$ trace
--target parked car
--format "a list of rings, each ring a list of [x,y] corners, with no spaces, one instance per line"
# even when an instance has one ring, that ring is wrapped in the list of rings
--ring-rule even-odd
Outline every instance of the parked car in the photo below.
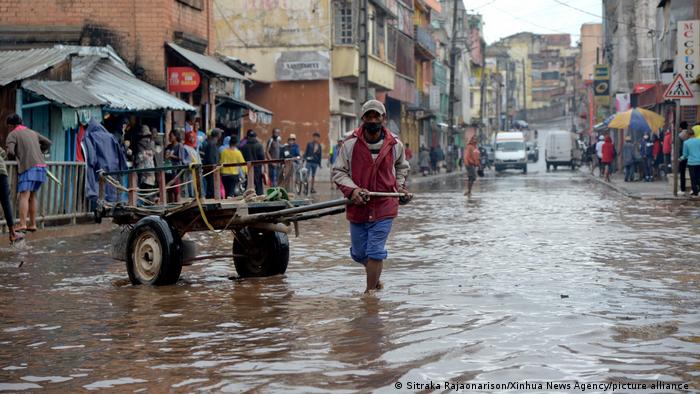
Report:
[[[576,134],[566,131],[552,131],[547,136],[545,150],[545,156],[547,171],[552,167],[556,170],[558,166],[567,166],[574,170],[581,165],[582,151],[576,138]]]

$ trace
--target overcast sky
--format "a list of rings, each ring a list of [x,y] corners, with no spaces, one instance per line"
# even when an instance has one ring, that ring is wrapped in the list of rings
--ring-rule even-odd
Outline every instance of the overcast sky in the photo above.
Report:
[[[484,23],[484,35],[488,45],[503,37],[525,31],[543,34],[567,33],[572,34],[572,45],[579,41],[580,27],[582,23],[602,23],[601,19],[563,5],[553,0],[463,0],[467,10],[472,10],[483,15]],[[562,2],[596,15],[602,15],[602,0],[562,0]]]

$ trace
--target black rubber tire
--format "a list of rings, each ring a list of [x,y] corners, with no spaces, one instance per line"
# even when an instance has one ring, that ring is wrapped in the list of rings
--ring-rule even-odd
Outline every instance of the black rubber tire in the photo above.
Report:
[[[546,162],[546,171],[549,172],[550,170],[550,163],[548,162]]]
[[[289,262],[289,241],[286,233],[245,228],[235,232],[233,245],[234,265],[239,276],[243,278],[250,277],[267,277],[285,273]]]
[[[173,231],[167,222],[159,216],[152,215],[141,219],[130,232],[127,242],[126,265],[129,278],[132,284],[137,285],[141,284],[150,285],[170,285],[176,283],[179,278],[183,266],[182,254],[182,242],[177,232]],[[142,271],[135,264],[136,253],[148,253],[141,245],[145,242],[150,242],[160,248],[160,262],[153,271],[151,277],[144,276]],[[150,256],[153,261],[158,259],[154,256]],[[147,255],[138,258],[148,259]],[[140,247],[140,252],[135,249]]]
[[[496,165],[495,167],[495,171],[500,173],[501,171],[502,173],[503,169],[501,166]]]

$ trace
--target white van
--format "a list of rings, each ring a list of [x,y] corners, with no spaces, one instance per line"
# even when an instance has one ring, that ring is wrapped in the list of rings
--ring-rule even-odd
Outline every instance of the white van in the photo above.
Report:
[[[495,140],[495,145],[494,162],[495,170],[498,172],[508,169],[521,169],[523,173],[527,173],[527,153],[523,132],[497,132]]]
[[[548,172],[552,166],[556,170],[558,166],[567,166],[574,170],[580,165],[582,153],[577,141],[575,134],[567,131],[551,131],[547,137],[545,147],[545,159]]]

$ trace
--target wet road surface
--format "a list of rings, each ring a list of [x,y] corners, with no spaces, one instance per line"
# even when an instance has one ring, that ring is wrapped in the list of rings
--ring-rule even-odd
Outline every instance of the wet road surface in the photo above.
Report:
[[[583,381],[684,382],[700,389],[700,295],[698,209],[692,206],[627,200],[568,171],[546,174],[535,165],[526,176],[513,172],[481,179],[475,188],[475,197],[468,201],[462,195],[461,179],[453,178],[414,185],[418,197],[401,211],[388,245],[390,255],[382,277],[387,287],[375,297],[362,297],[365,272],[348,258],[347,225],[343,217],[327,218],[302,225],[302,237],[291,240],[292,256],[286,276],[236,281],[227,279],[235,270],[226,258],[185,267],[178,285],[158,288],[126,286],[126,268],[108,257],[108,237],[97,233],[78,239],[36,241],[27,252],[0,251],[0,390],[50,390],[58,392],[112,388],[119,391],[324,392],[395,392],[395,382],[434,382]],[[197,234],[191,237],[204,245],[204,253],[229,250],[232,237]]]

